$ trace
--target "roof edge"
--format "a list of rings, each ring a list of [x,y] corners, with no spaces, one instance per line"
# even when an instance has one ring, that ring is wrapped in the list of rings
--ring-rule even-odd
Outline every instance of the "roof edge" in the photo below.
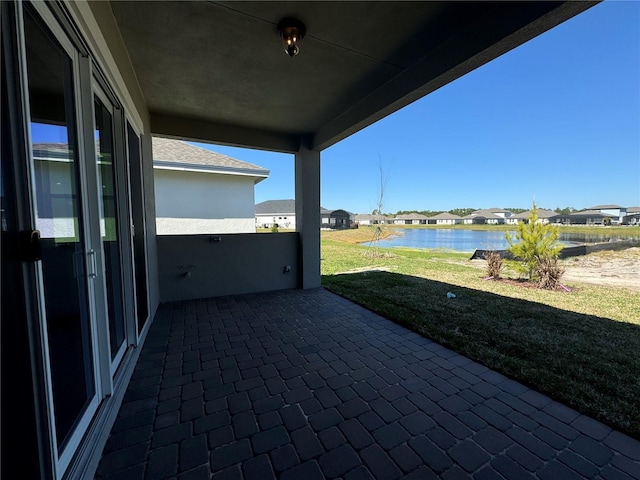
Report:
[[[231,167],[188,164],[183,163],[158,160],[154,160],[153,165],[154,168],[167,170],[182,171],[207,173],[250,176],[267,178],[271,172],[266,169],[255,169]]]

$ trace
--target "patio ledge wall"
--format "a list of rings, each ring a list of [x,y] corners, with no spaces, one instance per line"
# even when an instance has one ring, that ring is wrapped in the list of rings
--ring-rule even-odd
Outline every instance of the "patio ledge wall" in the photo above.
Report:
[[[161,302],[214,297],[238,294],[298,288],[298,234],[294,232],[283,233],[247,234],[177,235],[158,235],[157,240]],[[292,270],[286,274],[284,266],[290,266]]]

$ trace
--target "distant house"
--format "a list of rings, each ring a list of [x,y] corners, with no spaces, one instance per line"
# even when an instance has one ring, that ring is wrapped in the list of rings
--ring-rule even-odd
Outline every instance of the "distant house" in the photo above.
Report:
[[[589,209],[564,215],[557,215],[549,220],[552,222],[567,225],[605,225],[607,217],[612,222],[618,219],[614,215],[602,212],[598,210],[593,210]]]
[[[255,225],[260,228],[270,228],[276,225],[280,228],[295,229],[296,225],[295,208],[295,200],[291,199],[286,199],[282,200],[270,200],[259,203],[255,205]]]
[[[388,217],[384,215],[372,215],[365,213],[359,213],[353,217],[354,222],[360,225],[376,225],[393,224],[393,217]]]
[[[254,206],[254,186],[269,176],[269,170],[199,147],[180,141],[154,137],[152,141],[154,158],[153,163],[156,209],[157,213],[156,222],[157,233],[161,235],[172,235],[219,233],[255,233]]]
[[[511,211],[500,208],[491,208],[489,209],[483,210],[483,212],[488,212],[492,213],[498,217],[501,218],[505,219],[505,221],[510,218],[513,214]]]
[[[546,224],[551,223],[553,218],[558,216],[558,213],[550,210],[542,209],[537,209],[538,219],[538,223]],[[527,210],[527,211],[512,215],[506,221],[507,224],[516,224],[521,221],[525,223],[528,223],[529,216],[531,215],[531,210]]]
[[[623,223],[624,218],[627,214],[627,208],[616,205],[598,205],[591,207],[587,210],[597,211],[603,214],[611,215],[612,223],[615,224],[619,224]]]
[[[329,210],[322,208],[321,211],[321,228],[331,228],[335,229],[346,228],[350,228],[354,221],[354,215],[351,213],[341,209],[333,210]]]
[[[255,225],[259,228],[271,228],[276,224],[279,228],[292,229],[296,229],[295,203],[295,199],[286,199],[282,200],[269,200],[255,205]],[[342,209],[331,210],[321,207],[320,215],[321,217],[321,227],[328,228],[349,228],[353,222],[354,215]]]
[[[393,221],[394,224],[417,225],[420,224],[427,224],[428,217],[424,215],[416,213],[412,213],[408,214],[397,215]]]
[[[444,212],[428,218],[428,224],[443,225],[454,225],[462,223],[462,217],[446,212]]]
[[[640,225],[640,207],[629,207],[626,209],[627,215],[623,219],[623,225]]]
[[[477,210],[462,218],[462,224],[490,224],[494,225],[501,224],[505,224],[507,218],[511,217],[512,212],[497,208],[493,208],[489,209],[483,209]]]
[[[359,225],[370,225],[390,223],[388,217],[384,216],[368,214],[355,214],[354,219],[355,223]]]

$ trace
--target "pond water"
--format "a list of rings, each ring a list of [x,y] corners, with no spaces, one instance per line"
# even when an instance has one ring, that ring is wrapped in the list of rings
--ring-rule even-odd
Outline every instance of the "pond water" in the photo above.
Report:
[[[454,229],[397,229],[398,234],[380,241],[380,247],[429,248],[448,249],[457,251],[472,252],[477,249],[488,250],[505,250],[508,245],[503,231]],[[624,238],[608,235],[599,235],[568,233],[560,233],[559,241],[566,246],[571,246],[620,240]]]

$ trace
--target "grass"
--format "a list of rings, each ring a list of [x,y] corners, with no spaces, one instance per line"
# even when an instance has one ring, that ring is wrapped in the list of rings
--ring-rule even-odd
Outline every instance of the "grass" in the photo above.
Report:
[[[361,226],[357,229],[343,230],[325,230],[321,232],[321,238],[347,244],[364,244],[372,241],[377,226],[373,225],[371,226]],[[396,232],[384,224],[379,238],[384,239],[394,234]]]
[[[323,283],[326,288],[412,329],[442,344],[608,424],[640,439],[640,356],[640,294],[629,289],[571,283],[572,292],[545,291],[511,283],[482,280],[485,272],[469,265],[468,254],[443,251],[392,249],[394,256],[371,260],[363,254],[367,248],[338,241],[334,236],[322,234],[322,263]],[[453,300],[446,297],[449,290],[457,295]],[[359,270],[358,273],[339,274],[350,270]]]

